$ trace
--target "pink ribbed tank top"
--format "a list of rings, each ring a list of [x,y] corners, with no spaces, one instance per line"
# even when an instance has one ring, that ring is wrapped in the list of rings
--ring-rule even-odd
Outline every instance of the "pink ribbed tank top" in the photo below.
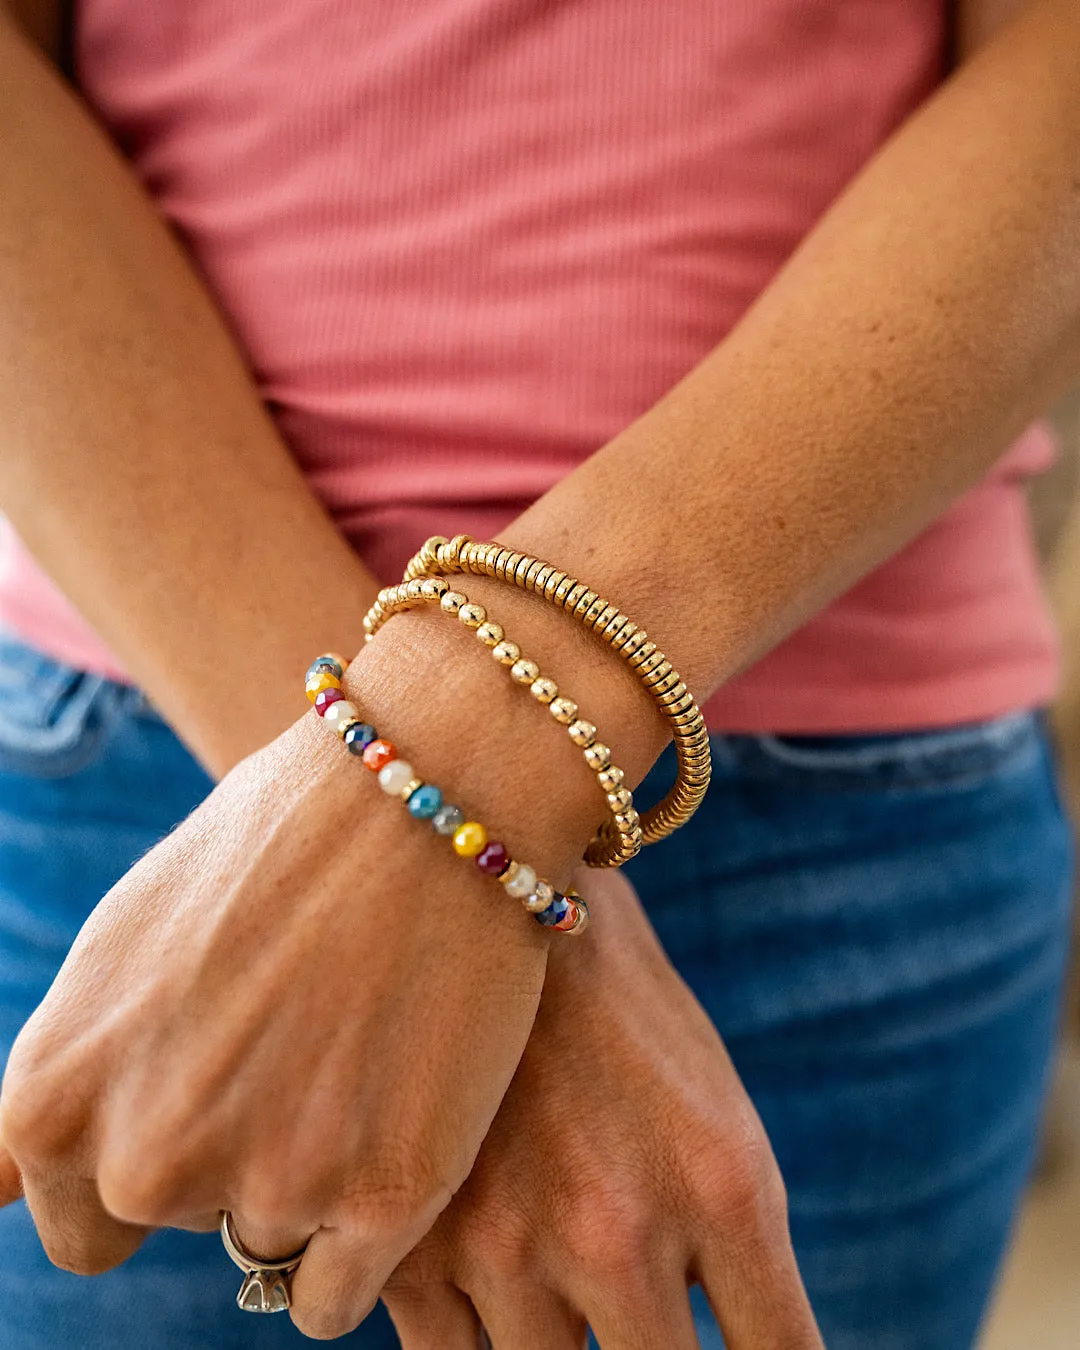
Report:
[[[390,579],[428,533],[490,535],[656,400],[726,334],[847,181],[941,78],[946,20],[942,0],[159,0],[81,0],[77,15],[77,71],[85,94],[195,258],[245,347],[262,392],[314,490],[380,577]],[[1055,646],[1038,588],[1020,481],[1049,457],[1048,433],[1035,428],[993,476],[919,540],[713,699],[714,727],[818,732],[927,725],[986,716],[1048,698],[1055,682]],[[123,676],[115,660],[12,540],[0,618],[41,647],[85,667]]]

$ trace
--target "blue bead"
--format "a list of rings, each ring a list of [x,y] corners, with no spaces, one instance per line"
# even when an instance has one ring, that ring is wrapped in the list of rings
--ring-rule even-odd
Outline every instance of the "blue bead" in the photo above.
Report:
[[[306,679],[310,679],[312,675],[316,674],[322,671],[327,671],[339,679],[343,678],[345,672],[341,662],[331,656],[321,656],[314,661],[307,671]]]
[[[361,756],[368,744],[377,739],[377,731],[373,725],[358,722],[347,729],[344,736],[344,742],[349,751],[354,755]]]
[[[416,819],[431,819],[442,805],[442,793],[436,786],[428,784],[423,784],[410,795],[407,804],[408,810]]]
[[[566,897],[556,892],[556,898],[547,909],[533,915],[537,922],[545,926],[553,926],[562,920],[566,915],[569,908],[569,903]]]

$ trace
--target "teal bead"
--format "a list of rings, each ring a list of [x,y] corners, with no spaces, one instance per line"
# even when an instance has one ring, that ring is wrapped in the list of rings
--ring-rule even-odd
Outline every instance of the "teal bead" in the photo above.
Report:
[[[308,669],[306,679],[310,679],[314,675],[324,671],[328,671],[340,680],[345,675],[345,666],[342,660],[333,655],[327,654],[317,658]]]
[[[442,804],[442,793],[436,786],[428,784],[423,784],[410,795],[407,804],[408,811],[417,819],[429,819],[435,816]]]

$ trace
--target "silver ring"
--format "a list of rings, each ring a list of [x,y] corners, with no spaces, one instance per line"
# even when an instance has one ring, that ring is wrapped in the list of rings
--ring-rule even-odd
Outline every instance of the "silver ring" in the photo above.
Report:
[[[291,1304],[291,1278],[299,1266],[308,1244],[292,1255],[277,1261],[264,1261],[247,1251],[239,1241],[233,1229],[232,1217],[230,1211],[222,1211],[220,1232],[223,1244],[230,1258],[246,1275],[237,1297],[237,1303],[241,1310],[256,1313],[271,1313],[287,1311]]]

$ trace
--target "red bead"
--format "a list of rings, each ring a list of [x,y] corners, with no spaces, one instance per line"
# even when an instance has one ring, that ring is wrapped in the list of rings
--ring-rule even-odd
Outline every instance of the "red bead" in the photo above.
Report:
[[[484,873],[497,877],[505,871],[510,861],[508,852],[503,844],[493,840],[487,844],[476,858],[476,864]]]
[[[391,743],[380,738],[374,740],[367,745],[362,756],[363,762],[369,769],[376,773],[390,762],[398,758],[397,748]]]
[[[314,701],[314,707],[320,716],[325,716],[327,710],[332,704],[345,698],[345,692],[340,688],[328,688],[319,692]]]

